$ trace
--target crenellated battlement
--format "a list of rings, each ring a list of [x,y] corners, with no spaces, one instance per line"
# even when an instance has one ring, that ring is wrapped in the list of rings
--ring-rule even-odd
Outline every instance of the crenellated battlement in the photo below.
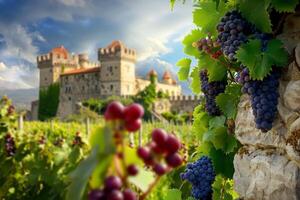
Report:
[[[45,62],[46,61],[50,61],[52,58],[52,53],[48,53],[46,54],[42,54],[44,55],[37,56],[37,63]]]
[[[128,48],[120,41],[113,41],[111,44],[104,48],[99,48],[98,53],[98,60],[100,61],[104,61],[108,59],[110,60],[114,58],[120,59],[121,58],[130,59],[135,61],[136,59],[136,51],[133,49]]]
[[[172,101],[197,101],[202,99],[203,98],[202,96],[190,95],[181,95],[179,96],[170,96],[169,100]]]

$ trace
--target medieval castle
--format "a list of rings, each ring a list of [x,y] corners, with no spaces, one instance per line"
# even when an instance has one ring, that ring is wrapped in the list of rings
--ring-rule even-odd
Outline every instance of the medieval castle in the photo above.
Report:
[[[67,49],[62,46],[54,48],[48,54],[37,56],[37,65],[40,71],[40,89],[46,88],[54,83],[60,82],[60,89],[59,104],[57,114],[58,117],[65,117],[78,111],[78,103],[91,98],[105,98],[109,96],[131,96],[136,94],[150,84],[149,76],[157,76],[157,73],[153,70],[150,71],[145,79],[138,78],[135,73],[135,67],[137,54],[135,50],[128,48],[120,41],[114,41],[106,47],[98,49],[98,59],[99,63],[91,63],[87,54],[82,54],[74,55],[69,53]],[[159,112],[166,111],[171,109],[178,111],[191,111],[199,102],[199,97],[189,96],[182,96],[181,86],[177,84],[168,71],[166,71],[161,80],[157,81],[156,86],[156,91],[161,91],[168,94],[171,98],[166,102],[155,103],[154,108]],[[38,101],[32,103],[32,111],[33,115],[37,115]]]

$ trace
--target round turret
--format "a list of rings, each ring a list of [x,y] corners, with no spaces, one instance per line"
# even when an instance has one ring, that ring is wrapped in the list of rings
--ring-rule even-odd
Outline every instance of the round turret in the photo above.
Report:
[[[78,55],[80,67],[83,68],[87,68],[89,63],[89,59],[88,55],[89,54],[83,53]]]
[[[163,82],[167,84],[172,84],[173,82],[171,73],[169,71],[165,71],[165,73],[163,75]]]

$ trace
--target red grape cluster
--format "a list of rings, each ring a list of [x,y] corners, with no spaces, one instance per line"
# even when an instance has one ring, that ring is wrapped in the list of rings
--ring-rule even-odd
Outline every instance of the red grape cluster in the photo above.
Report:
[[[137,194],[131,190],[127,188],[128,189],[122,189],[123,184],[121,179],[117,176],[110,176],[106,178],[104,182],[104,188],[100,189],[96,189],[89,192],[88,200],[137,200]]]
[[[8,157],[10,157],[14,156],[16,152],[16,148],[14,139],[9,132],[7,135],[6,133],[5,140],[5,149]]]
[[[60,137],[56,139],[53,144],[58,147],[61,147],[63,145],[64,139]]]
[[[76,132],[76,134],[72,143],[73,146],[82,146],[83,144],[82,137],[81,139],[80,132]]]
[[[145,146],[138,148],[137,154],[144,162],[148,166],[152,167],[153,171],[159,176],[163,175],[167,172],[172,168],[175,168],[181,165],[183,161],[183,159],[179,153],[179,151],[181,148],[181,142],[172,134],[167,134],[164,130],[160,129],[154,129],[152,132],[152,141]]]
[[[126,130],[130,132],[134,132],[140,129],[142,121],[141,118],[142,118],[144,114],[144,110],[142,106],[136,103],[134,103],[126,107],[121,104],[120,102],[114,101],[113,102],[109,104],[105,112],[104,116],[107,121],[116,121],[120,122],[119,127],[118,125],[117,129],[121,130],[119,131]]]
[[[42,145],[46,143],[46,139],[45,136],[41,136],[39,140],[38,141],[39,144]]]

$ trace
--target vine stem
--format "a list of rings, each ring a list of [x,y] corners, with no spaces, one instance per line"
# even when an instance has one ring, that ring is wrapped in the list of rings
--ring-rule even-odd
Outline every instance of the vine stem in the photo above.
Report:
[[[159,181],[161,177],[162,176],[157,176],[155,180],[153,181],[155,182],[152,182],[148,189],[145,191],[147,192],[145,192],[140,196],[139,200],[143,200],[148,196],[146,195],[150,195],[149,194],[155,186]]]

